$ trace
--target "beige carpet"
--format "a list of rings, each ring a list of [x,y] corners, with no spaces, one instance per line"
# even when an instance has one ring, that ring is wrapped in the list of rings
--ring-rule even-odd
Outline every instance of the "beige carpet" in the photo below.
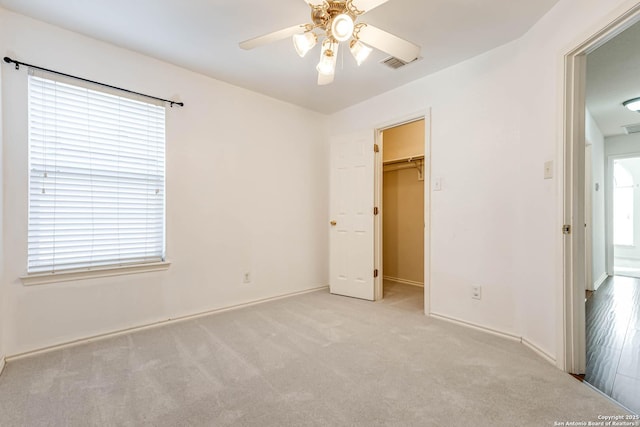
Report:
[[[521,344],[422,316],[422,289],[401,285],[387,286],[385,302],[373,303],[337,296],[321,291],[113,338],[11,362],[0,379],[0,425],[5,426],[185,426],[189,425],[224,426],[553,426],[554,422],[597,421],[599,416],[622,415],[625,411],[582,383],[554,368]]]

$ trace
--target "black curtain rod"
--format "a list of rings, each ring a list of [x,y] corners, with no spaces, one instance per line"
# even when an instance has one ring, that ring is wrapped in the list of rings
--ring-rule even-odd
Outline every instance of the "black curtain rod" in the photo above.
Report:
[[[72,75],[49,69],[18,61],[12,59],[8,57],[4,57],[4,62],[9,63],[14,63],[17,71],[20,65],[23,65],[29,67],[56,74],[75,79],[90,83],[95,84],[114,89],[128,93],[138,95],[152,99],[169,103],[172,108],[175,104],[176,105],[183,107],[184,103],[182,102],[178,102],[165,99],[145,94],[114,86],[107,84],[95,81]]]

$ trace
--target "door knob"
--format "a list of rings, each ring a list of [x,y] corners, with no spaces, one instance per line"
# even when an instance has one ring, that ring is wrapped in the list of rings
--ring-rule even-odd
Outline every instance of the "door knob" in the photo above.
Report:
[[[337,224],[338,223],[334,220],[333,220],[330,222],[331,226],[336,226]]]

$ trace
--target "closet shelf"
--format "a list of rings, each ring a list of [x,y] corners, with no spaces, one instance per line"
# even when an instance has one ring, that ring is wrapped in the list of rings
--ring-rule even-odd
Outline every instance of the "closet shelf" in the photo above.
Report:
[[[419,156],[414,156],[402,158],[387,160],[388,161],[383,161],[383,165],[387,165],[403,163],[411,162],[415,161],[424,160],[425,156],[423,155],[417,155]]]

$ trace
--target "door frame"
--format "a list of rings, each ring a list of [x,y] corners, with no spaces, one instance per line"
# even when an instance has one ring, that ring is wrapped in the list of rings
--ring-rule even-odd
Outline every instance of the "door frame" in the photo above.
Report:
[[[595,292],[593,278],[593,270],[592,266],[593,262],[593,217],[592,213],[593,199],[593,182],[592,159],[593,144],[586,144],[585,149],[585,235],[585,281],[586,289]]]
[[[425,155],[424,162],[424,242],[424,310],[426,315],[430,315],[431,262],[431,131],[431,107],[427,109],[382,123],[375,127],[375,142],[381,150],[375,155],[374,180],[374,203],[379,209],[380,214],[374,217],[374,264],[379,272],[378,276],[374,281],[374,293],[376,301],[383,299],[383,221],[384,209],[382,204],[383,196],[383,131],[409,123],[424,119],[425,132],[424,151]]]
[[[563,125],[562,132],[563,145],[561,155],[564,159],[563,166],[564,170],[561,188],[563,192],[563,224],[572,226],[570,234],[563,235],[562,243],[563,247],[563,284],[560,307],[562,311],[559,337],[561,353],[557,359],[558,367],[570,373],[584,374],[586,366],[586,325],[584,305],[585,291],[585,236],[584,230],[585,202],[585,106],[586,82],[586,59],[587,55],[626,29],[640,20],[640,2],[634,1],[625,3],[616,13],[600,22],[597,30],[564,55],[564,86],[562,94]]]

